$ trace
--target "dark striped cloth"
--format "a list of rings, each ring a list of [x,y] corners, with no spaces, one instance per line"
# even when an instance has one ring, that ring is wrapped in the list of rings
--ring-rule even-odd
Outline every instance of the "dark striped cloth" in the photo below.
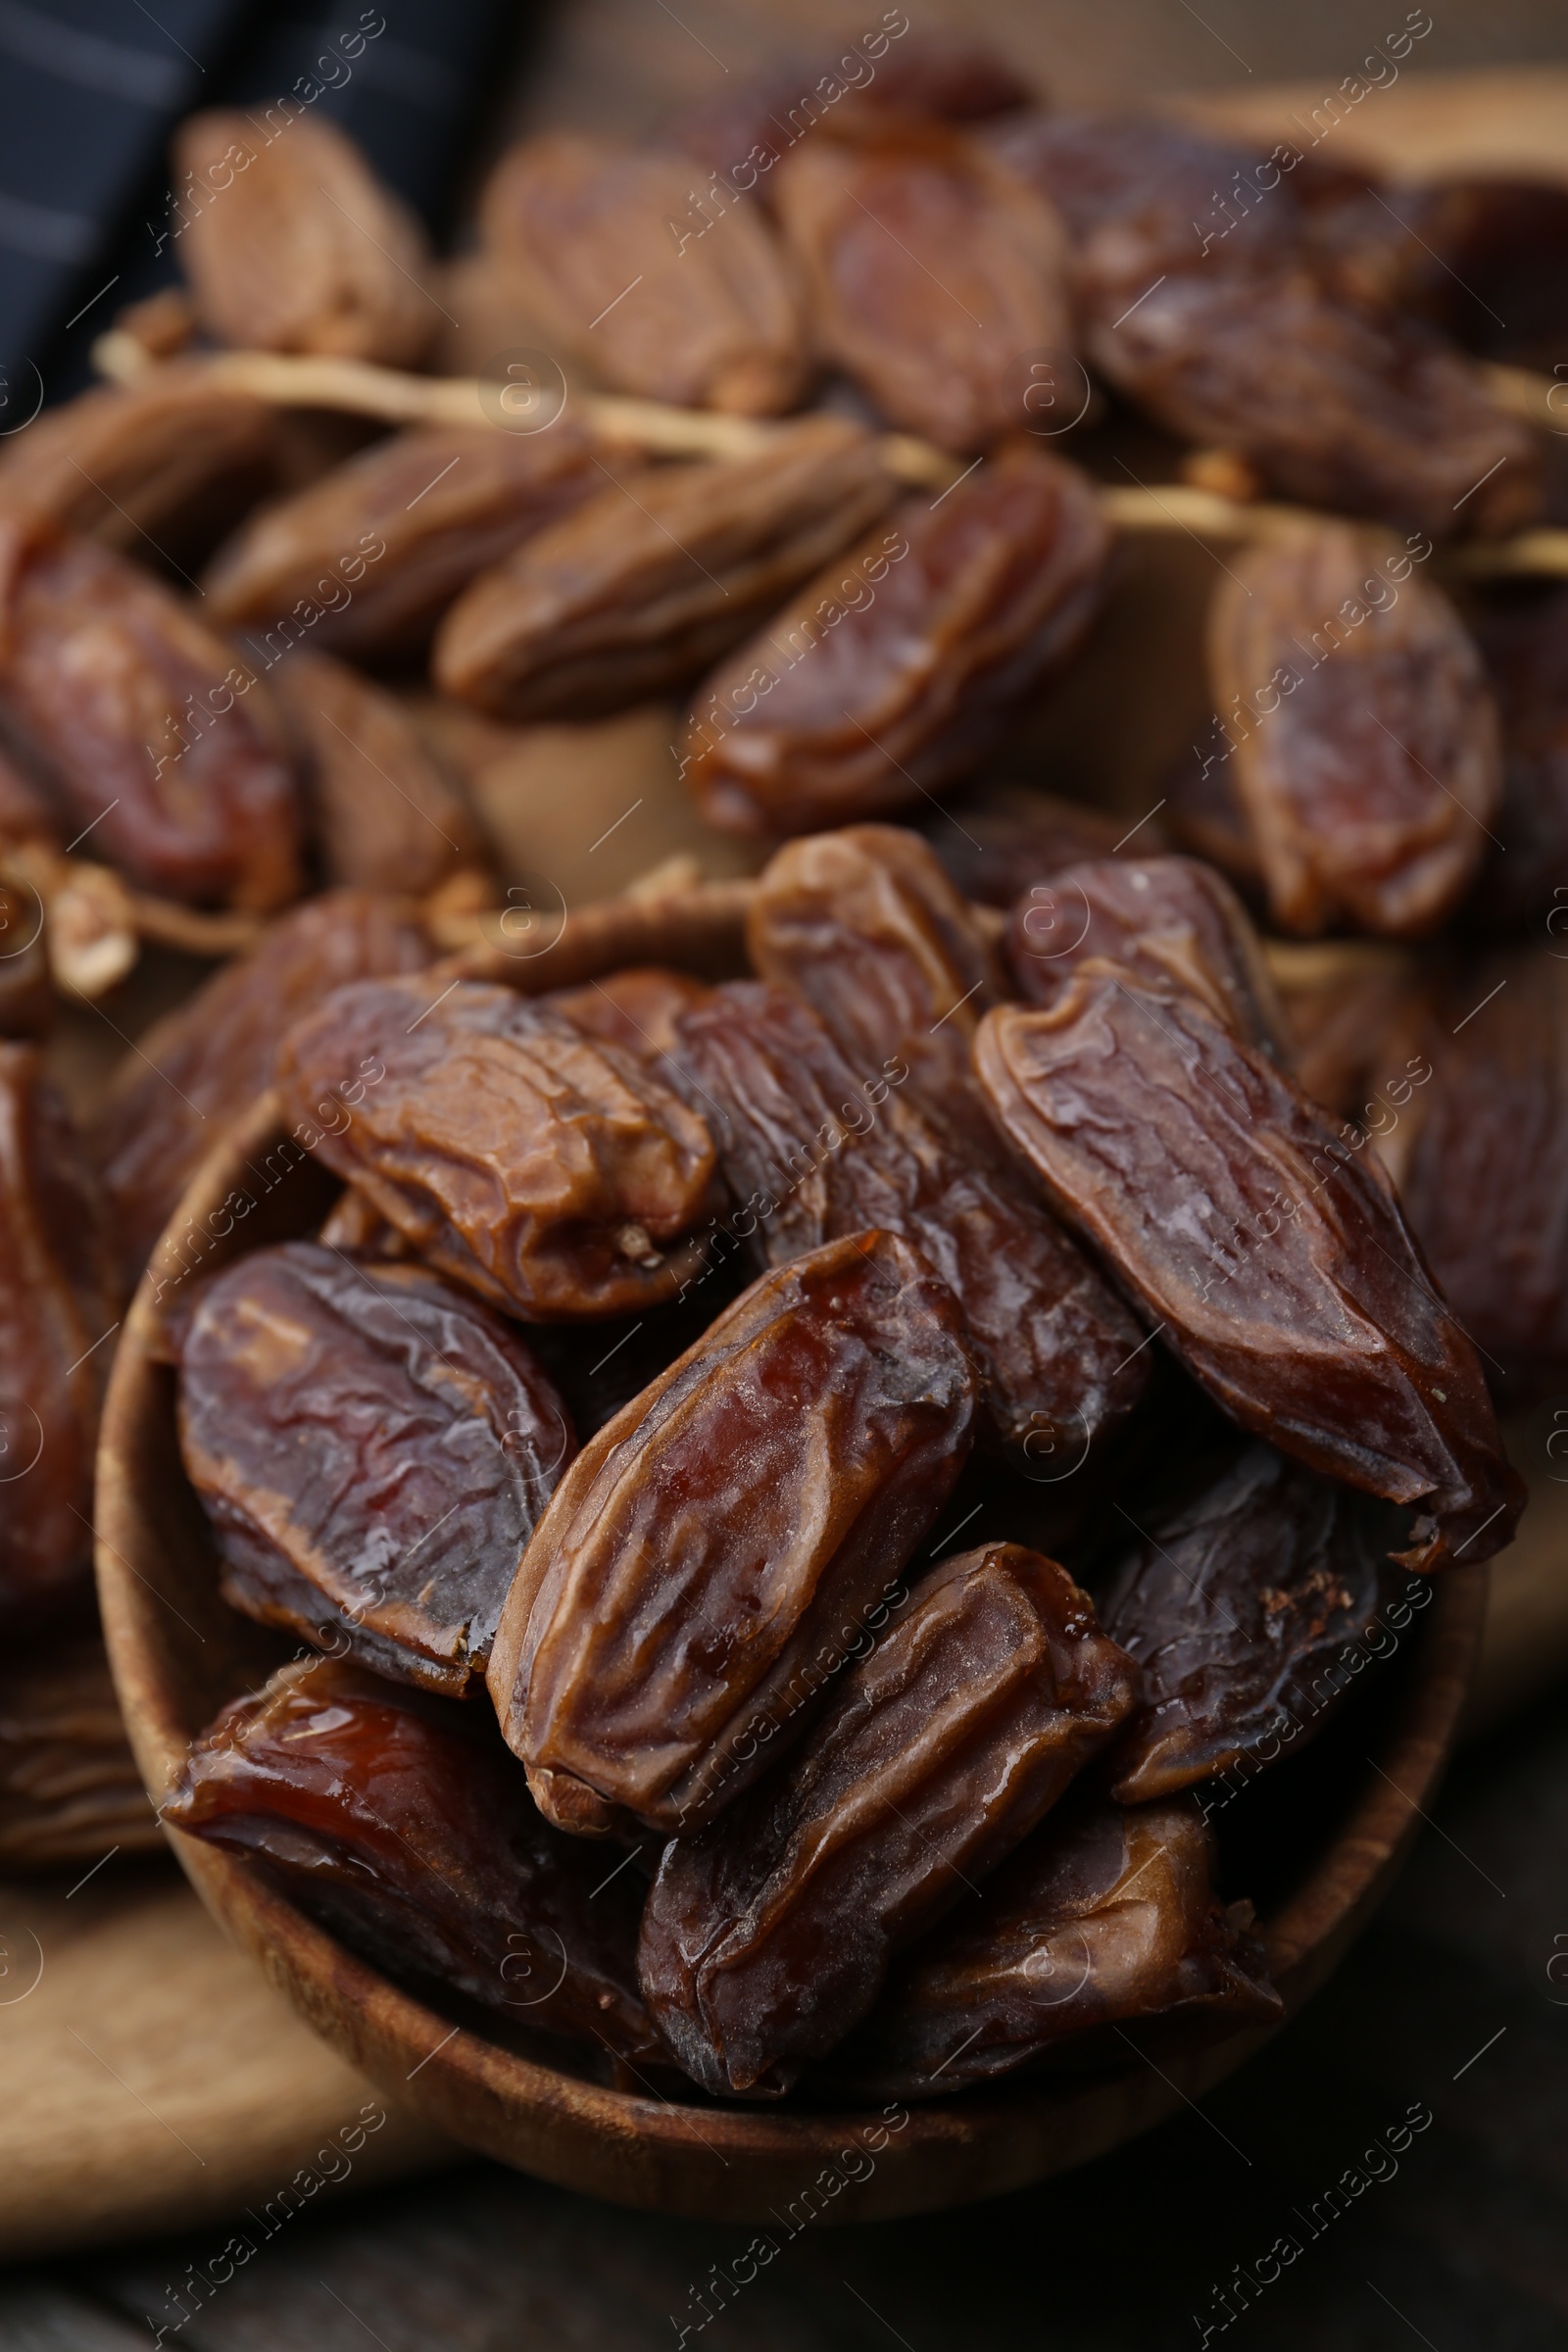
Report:
[[[175,277],[167,149],[172,126],[188,110],[214,104],[267,105],[289,92],[307,100],[359,141],[380,173],[435,229],[526,9],[515,0],[297,0],[292,8],[262,0],[0,0],[0,116],[7,128],[0,159],[0,431],[15,430],[45,401],[64,397],[88,379],[87,348],[121,306]]]

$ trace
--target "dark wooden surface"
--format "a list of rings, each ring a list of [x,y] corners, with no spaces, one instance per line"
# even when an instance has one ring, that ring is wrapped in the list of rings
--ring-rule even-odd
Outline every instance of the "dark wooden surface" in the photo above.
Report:
[[[1044,2187],[937,2219],[773,2231],[779,2251],[699,2333],[696,2302],[715,2265],[732,2272],[754,2233],[748,2229],[662,2223],[474,2164],[362,2200],[329,2189],[259,2248],[174,2333],[179,2281],[211,2266],[229,2233],[210,2226],[189,2236],[12,2273],[0,2284],[3,2352],[132,2352],[165,2324],[185,2352],[650,2352],[675,2346],[683,2324],[706,2352],[1155,2352],[1200,2344],[1194,2313],[1216,2320],[1212,2295],[1285,2231],[1302,2247],[1276,2281],[1211,2339],[1259,2352],[1547,2352],[1568,2343],[1568,1708],[1556,1697],[1467,1754],[1379,1923],[1298,2023],[1206,2104],[1123,2152]],[[1366,2155],[1414,2106],[1433,2122],[1398,2155]],[[1370,2183],[1325,2224],[1324,2191],[1355,2167]],[[853,2220],[854,2188],[833,2209]]]

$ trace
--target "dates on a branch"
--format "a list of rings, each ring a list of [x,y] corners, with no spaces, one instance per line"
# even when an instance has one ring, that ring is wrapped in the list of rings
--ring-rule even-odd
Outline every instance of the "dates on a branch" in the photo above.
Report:
[[[1328,523],[1320,530],[1241,552],[1216,593],[1209,623],[1209,673],[1218,709],[1244,703],[1255,715],[1228,756],[1231,782],[1257,855],[1273,916],[1286,929],[1315,935],[1342,921],[1376,934],[1408,938],[1431,930],[1455,907],[1480,867],[1501,795],[1498,725],[1478,651],[1445,597],[1411,573],[1411,557],[1369,533]]]
[[[7,546],[0,609],[0,711],[71,813],[74,832],[93,826],[94,852],[145,888],[184,902],[268,910],[286,903],[298,890],[298,787],[272,717],[254,686],[236,688],[231,650],[149,572],[92,542],[30,535],[23,525]]]
[[[0,1623],[40,1617],[84,1575],[90,1562],[93,1457],[111,1336],[118,1314],[97,1203],[63,1103],[45,1077],[37,1048],[0,1043],[0,1477],[5,1483],[0,1524]]]
[[[363,675],[328,657],[298,648],[276,668],[274,689],[300,753],[307,804],[318,853],[328,882],[393,894],[421,895],[436,886],[455,864],[479,857],[479,837],[466,806],[395,699]]]
[[[990,750],[1017,706],[1078,645],[1098,607],[1110,547],[1109,530],[1088,478],[1022,437],[1007,442],[937,502],[922,494],[897,506],[888,522],[808,587],[705,683],[685,727],[683,772],[709,820],[735,832],[793,834],[921,805],[922,792],[973,767]]]
[[[511,1576],[575,1441],[561,1398],[513,1327],[490,1309],[415,1264],[361,1265],[316,1244],[292,1243],[246,1254],[203,1288],[180,1346],[179,1433],[184,1465],[219,1537],[224,1596],[248,1613],[352,1653],[378,1672],[460,1696],[484,1668]]]
[[[209,1727],[183,1766],[164,1818],[186,1833],[262,1862],[306,1909],[374,1964],[422,1987],[452,1988],[507,2019],[539,2032],[593,2042],[634,2062],[658,2061],[661,2048],[636,1986],[634,1964],[638,1889],[633,1872],[603,1886],[602,1856],[550,1829],[530,1802],[520,1770],[472,1710],[384,1682],[350,1663],[323,1658],[283,1667],[256,1698],[235,1701]]]
[[[342,989],[286,1035],[276,1073],[288,1119],[311,1130],[301,1140],[444,1273],[511,1312],[541,1320],[610,1315],[671,1298],[693,1263],[691,1246],[679,1240],[709,1204],[713,1150],[703,1124],[645,1062],[589,1037],[558,1011],[497,985],[370,980]],[[379,1073],[350,1107],[340,1091],[357,1070],[373,1066]]]
[[[502,158],[481,199],[482,232],[547,341],[589,362],[616,388],[665,401],[751,415],[772,415],[794,406],[805,387],[804,335],[792,285],[771,232],[756,209],[738,204],[708,236],[702,216],[685,224],[693,200],[691,161],[677,152],[619,151],[575,134],[554,133],[524,141]]]
[[[969,1450],[975,1388],[955,1299],[911,1248],[889,1233],[861,1232],[762,1276],[682,1356],[589,1442],[563,1480],[525,1555],[504,1611],[487,1677],[502,1727],[548,1817],[586,1835],[607,1832],[626,1817],[678,1836],[703,1828],[803,1732],[825,1684],[867,1645],[897,1600],[899,1572],[945,1499]]]
[[[1235,892],[1210,866],[1188,858],[1106,859],[1073,865],[1035,885],[1014,903],[1007,932],[1008,959],[1022,996],[1039,1006],[1056,1003],[1080,963],[1094,957],[1118,965],[1153,994],[1175,989],[1197,998],[1210,1013],[1277,1061],[1286,1058],[1282,1016],[1256,933]]]
[[[686,2071],[708,2090],[774,2097],[788,2090],[807,2063],[824,2057],[874,2003],[894,1953],[916,1939],[1027,1836],[1129,1713],[1137,1697],[1137,1669],[1097,1628],[1093,1606],[1058,1565],[1016,1544],[998,1544],[947,1561],[921,1586],[896,1627],[844,1679],[787,1776],[766,1782],[703,1836],[669,1844],[646,1904],[639,1945],[639,1977],[655,2020]]]
[[[781,428],[763,452],[729,461],[638,468],[597,468],[600,494],[518,548],[505,563],[474,581],[447,615],[434,650],[434,675],[442,690],[514,722],[559,713],[592,714],[682,685],[715,662],[891,505],[896,486],[869,433],[842,418],[816,416]]]
[[[184,181],[179,249],[202,321],[219,340],[243,348],[336,355],[402,366],[418,359],[431,341],[442,312],[418,281],[433,265],[416,218],[373,175],[357,146],[321,115],[297,111],[270,137],[247,113],[215,108],[187,118],[173,139],[173,165]]]
[[[674,1081],[705,1113],[730,1192],[743,1206],[727,1225],[733,1236],[757,1235],[771,1265],[784,1264],[833,1240],[874,1226],[902,1235],[951,1288],[962,1311],[979,1373],[981,1405],[1003,1443],[1025,1470],[1079,1460],[1128,1414],[1147,1385],[1148,1361],[1137,1323],[1012,1166],[970,1151],[903,1096],[900,1060],[858,1069],[809,1007],[786,989],[738,982],[720,987],[681,1021]]]
[[[1387,1183],[1352,1138],[1346,1143],[1276,1068],[1189,997],[1153,997],[1089,965],[1049,1012],[1003,1006],[986,1017],[976,1044],[976,1068],[997,1114],[1064,1220],[1090,1243],[1167,1346],[1234,1420],[1313,1468],[1388,1500],[1422,1506],[1399,1558],[1411,1568],[1486,1559],[1510,1540],[1525,1494],[1504,1454],[1475,1348],[1438,1295]]]
[[[926,126],[905,136],[879,137],[862,148],[821,138],[802,144],[783,164],[769,193],[806,286],[812,338],[820,356],[849,374],[890,420],[956,452],[972,453],[1026,425],[1030,362],[1047,353],[1062,372],[1074,339],[1065,284],[1066,247],[1055,214],[1027,184],[957,134]]]
[[[1376,1652],[1360,1648],[1391,1587],[1388,1562],[1405,1524],[1400,1509],[1321,1478],[1263,1444],[1251,1444],[1202,1478],[1194,1492],[1148,1516],[1101,1599],[1102,1623],[1143,1668],[1145,1703],[1125,1728],[1110,1761],[1112,1793],[1125,1804],[1164,1797],[1243,1764],[1254,1772],[1312,1736]]]
[[[1540,458],[1530,427],[1498,406],[1476,368],[1416,323],[1341,301],[1307,247],[1291,167],[1276,148],[1261,200],[1239,218],[1220,197],[1238,163],[1250,177],[1257,160],[1144,120],[1037,115],[998,132],[996,150],[1064,215],[1072,246],[1071,276],[1088,358],[1116,388],[1184,439],[1236,451],[1288,497],[1421,527],[1436,538],[1466,530],[1497,535],[1531,520],[1540,499]],[[1323,178],[1297,163],[1301,187]]]
[[[96,1114],[91,1133],[92,1152],[109,1205],[114,1242],[126,1285],[134,1283],[197,1163],[229,1121],[246,1109],[270,1082],[278,1044],[285,1030],[343,983],[374,975],[413,971],[431,960],[432,948],[409,914],[391,900],[345,889],[313,899],[278,921],[256,949],[220,969],[180,1005],[153,1025],[120,1066]]]
[[[603,486],[604,475],[590,462],[586,438],[564,416],[548,431],[518,435],[484,425],[420,427],[391,435],[301,491],[255,514],[217,554],[204,581],[212,612],[229,626],[258,626],[284,648],[309,630],[312,645],[358,659],[385,661],[421,653],[440,615],[475,575],[499,561],[523,539]]]
[[[821,2072],[820,2089],[862,2097],[931,2097],[992,2082],[1092,2031],[1155,2017],[1226,2028],[1273,2025],[1284,2015],[1245,1902],[1224,1908],[1211,1889],[1212,1840],[1192,1799],[1126,1807],[1074,1798],[1047,1820],[981,1890],[894,1970],[877,2008]]]

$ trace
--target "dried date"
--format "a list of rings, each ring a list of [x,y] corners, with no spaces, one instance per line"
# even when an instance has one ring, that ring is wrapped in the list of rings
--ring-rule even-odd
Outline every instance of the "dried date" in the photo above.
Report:
[[[333,658],[298,649],[276,669],[274,691],[294,739],[316,846],[328,883],[416,897],[432,889],[458,864],[479,859],[479,835],[466,803],[394,697]]]
[[[534,1809],[515,1764],[473,1711],[381,1681],[345,1661],[316,1660],[285,1666],[257,1697],[231,1703],[202,1737],[182,1767],[164,1818],[184,1833],[264,1863],[302,1906],[378,1967],[418,1986],[458,1992],[514,2023],[603,2047],[634,2063],[658,2062],[661,2052],[633,1974],[639,1892],[633,1877],[604,1884],[598,1856],[552,1830]]]
[[[371,975],[412,972],[431,960],[431,947],[405,907],[367,892],[335,891],[314,899],[282,918],[257,948],[219,970],[180,1005],[154,1024],[120,1066],[95,1115],[88,1141],[107,1201],[123,1279],[133,1285],[197,1163],[219,1134],[270,1085],[282,1033],[339,986]]]
[[[12,1624],[41,1617],[85,1577],[90,1564],[93,1459],[110,1339],[119,1317],[98,1202],[65,1107],[45,1076],[36,1047],[0,1043],[0,1471],[6,1499],[0,1518],[0,1621]]]
[[[1021,996],[1045,1007],[1056,1002],[1080,964],[1092,957],[1117,964],[1153,995],[1175,989],[1195,997],[1213,1015],[1278,1062],[1288,1059],[1283,1018],[1257,935],[1234,891],[1213,868],[1185,857],[1082,862],[1031,887],[1013,906],[1007,932],[1008,958]]]
[[[432,262],[417,219],[374,176],[356,145],[319,114],[293,113],[285,136],[262,133],[250,114],[215,108],[186,118],[175,134],[172,156],[191,211],[180,223],[180,255],[201,321],[218,340],[243,348],[326,354],[406,366],[424,354],[440,318],[440,308],[418,282]]]
[[[731,1195],[744,1205],[720,1228],[731,1248],[755,1233],[771,1265],[785,1264],[835,1239],[877,1226],[908,1242],[951,1289],[962,1311],[980,1379],[981,1405],[1001,1441],[1024,1469],[1080,1461],[1123,1420],[1144,1393],[1149,1369],[1138,1326],[1023,1180],[1001,1160],[968,1152],[901,1095],[898,1060],[857,1071],[808,1005],[785,989],[745,982],[720,987],[680,1022],[675,1081],[707,1117]]]
[[[1089,1242],[1165,1344],[1233,1419],[1313,1468],[1386,1499],[1422,1506],[1399,1560],[1417,1569],[1489,1557],[1511,1538],[1525,1494],[1507,1463],[1474,1348],[1436,1292],[1385,1178],[1366,1158],[1355,1131],[1344,1142],[1281,1072],[1190,998],[1153,998],[1090,965],[1049,1012],[1004,1006],[987,1016],[975,1045],[977,1071],[997,1115],[1067,1224]]]
[[[1437,538],[1467,529],[1497,535],[1531,520],[1540,501],[1540,453],[1529,427],[1497,405],[1478,368],[1415,322],[1342,300],[1308,248],[1304,210],[1290,189],[1328,191],[1338,180],[1271,157],[1267,198],[1238,219],[1217,195],[1239,164],[1250,178],[1257,160],[1139,118],[1034,117],[997,132],[996,151],[1064,215],[1072,245],[1071,276],[1087,356],[1109,382],[1182,438],[1234,451],[1289,497],[1421,527]]]
[[[505,563],[473,581],[445,617],[434,648],[434,675],[441,690],[511,721],[598,712],[683,685],[725,654],[888,509],[896,488],[871,435],[844,419],[817,416],[783,427],[760,454],[735,460],[641,468],[624,482],[602,466],[600,494],[521,545]]]
[[[1383,936],[1415,937],[1437,926],[1465,895],[1480,866],[1502,789],[1498,726],[1478,652],[1446,598],[1411,573],[1412,557],[1371,534],[1337,524],[1243,552],[1210,608],[1209,677],[1218,708],[1256,704],[1255,720],[1229,755],[1231,783],[1253,845],[1275,921],[1291,931],[1314,935],[1343,920]]]
[[[644,1909],[638,1974],[653,2016],[683,2068],[710,2092],[776,2096],[790,2089],[806,2063],[824,2057],[874,2003],[894,1953],[916,1939],[1027,1836],[1136,1703],[1137,1669],[1097,1628],[1092,1604],[1057,1564],[1016,1545],[997,1544],[944,1563],[917,1591],[907,1613],[845,1678],[788,1775],[762,1785],[704,1836],[668,1845]]]
[[[690,160],[675,152],[617,150],[574,134],[557,133],[526,140],[504,155],[480,200],[481,232],[551,345],[586,359],[616,388],[674,403],[753,415],[777,414],[795,405],[805,388],[804,339],[794,288],[770,230],[753,209],[737,205],[708,236],[706,215],[685,225],[692,203]]]
[[[529,1319],[594,1317],[654,1304],[672,1296],[689,1268],[692,1247],[680,1239],[707,1208],[713,1172],[713,1151],[704,1125],[644,1062],[588,1036],[558,1011],[496,985],[404,981],[365,981],[342,989],[286,1034],[278,1056],[276,1083],[296,1139],[360,1193],[438,1269],[492,1302]],[[379,1074],[350,1105],[340,1092],[345,1074],[373,1065]]]
[[[1406,1516],[1397,1508],[1321,1478],[1263,1444],[1251,1444],[1201,1475],[1192,1492],[1150,1514],[1101,1597],[1102,1624],[1143,1669],[1145,1702],[1124,1729],[1109,1761],[1111,1793],[1124,1805],[1161,1798],[1241,1768],[1248,1778],[1316,1733],[1379,1648],[1368,1644],[1381,1603],[1393,1590],[1387,1561],[1401,1539]]]
[[[216,380],[207,367],[175,364],[154,370],[149,381],[134,387],[100,386],[49,411],[8,441],[0,458],[0,503],[42,515],[66,531],[87,535],[129,556],[202,554],[274,484],[281,456],[278,413],[254,394]]]
[[[231,627],[254,624],[289,643],[310,629],[313,644],[355,659],[390,661],[422,653],[443,612],[472,580],[528,536],[603,486],[603,476],[590,462],[587,439],[563,417],[550,431],[520,435],[480,425],[420,427],[393,435],[251,517],[215,558],[203,581],[212,612]]]
[[[846,1057],[859,1069],[873,1069],[896,1057],[907,1071],[912,1091],[936,1118],[959,1121],[973,1148],[976,1101],[969,1057],[981,1016],[1008,993],[1005,969],[979,918],[951,883],[931,850],[917,835],[897,827],[861,825],[792,842],[774,856],[760,878],[748,917],[748,950],[753,966],[763,978],[791,988],[816,1010]]]
[[[333,1249],[294,1242],[251,1252],[205,1285],[181,1337],[178,1421],[182,1460],[220,1542],[224,1595],[235,1607],[356,1656],[378,1672],[459,1696],[483,1673],[501,1607],[518,1558],[576,1442],[561,1399],[514,1331],[493,1311],[416,1265],[358,1265]]]
[[[680,1016],[708,1001],[710,987],[688,974],[661,966],[628,967],[575,989],[555,991],[545,1000],[592,1037],[659,1061],[677,1052]]]
[[[900,1570],[948,1494],[969,1449],[975,1389],[956,1301],[913,1250],[891,1234],[871,1232],[837,1241],[760,1278],[669,1368],[586,1445],[555,1494],[509,1593],[488,1675],[498,1716],[547,1817],[585,1834],[605,1833],[626,1816],[670,1835],[704,1827],[803,1732],[822,1688],[887,1618]]]
[[[811,584],[708,679],[684,729],[682,770],[706,817],[728,831],[783,835],[884,814],[919,802],[924,791],[973,768],[998,741],[1018,704],[1077,647],[1099,607],[1111,537],[1088,479],[1022,439],[1005,443],[938,502],[921,495],[897,506],[889,521]]]
[[[299,792],[277,727],[253,680],[237,688],[230,650],[151,574],[92,541],[37,537],[12,529],[0,619],[0,716],[70,812],[75,830],[93,827],[94,851],[142,886],[179,901],[268,910],[286,903],[299,889]]]
[[[1223,1907],[1212,1890],[1212,1841],[1192,1799],[1127,1807],[1075,1799],[1051,1816],[981,1889],[899,1965],[872,2015],[822,2070],[822,2087],[838,2096],[916,2098],[945,2095],[999,2080],[1092,2032],[1150,2018],[1227,2029],[1277,2024],[1284,2013],[1246,1903]]]
[[[862,148],[818,140],[801,144],[783,163],[771,187],[772,203],[805,286],[812,337],[819,356],[848,374],[890,420],[956,453],[973,454],[1027,423],[1028,363],[1043,352],[1065,364],[1074,339],[1065,283],[1067,250],[1055,214],[1030,187],[957,133],[931,125],[890,130]]]

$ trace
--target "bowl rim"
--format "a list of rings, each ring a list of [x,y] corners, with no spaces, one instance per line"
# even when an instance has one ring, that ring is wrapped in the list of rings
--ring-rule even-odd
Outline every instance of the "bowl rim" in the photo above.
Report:
[[[815,2198],[814,2220],[885,2219],[998,2195],[1105,2152],[1199,2097],[1272,2037],[1278,2027],[1242,2029],[1205,2048],[1084,2080],[1023,2079],[934,2102],[838,2111],[693,2104],[603,2086],[520,2054],[439,2013],[348,1951],[268,1883],[258,1866],[164,1826],[201,1900],[308,2024],[376,2086],[410,2104],[454,2140],[546,2180],[626,2205],[707,2220],[765,2222]],[[278,1202],[234,1206],[285,1143],[275,1099],[267,1094],[219,1137],[186,1187],[128,1309],[110,1380],[98,1454],[95,1556],[105,1639],[130,1740],[155,1807],[162,1808],[190,1740],[222,1702],[209,1690],[193,1720],[194,1668],[171,1617],[207,1641],[176,1603],[197,1604],[180,1583],[166,1471],[182,1482],[173,1431],[172,1372],[159,1353],[160,1298],[193,1235],[201,1237],[203,1273],[241,1255]],[[1368,1780],[1301,1883],[1261,1926],[1288,2020],[1329,1975],[1395,1880],[1451,1751],[1478,1659],[1487,1587],[1486,1567],[1450,1565],[1436,1582],[1411,1679],[1373,1744]],[[442,970],[507,980],[531,994],[638,962],[742,968],[747,885],[719,884],[597,904],[520,970],[500,951],[451,958]],[[214,1624],[232,1619],[214,1583],[210,1597]]]

